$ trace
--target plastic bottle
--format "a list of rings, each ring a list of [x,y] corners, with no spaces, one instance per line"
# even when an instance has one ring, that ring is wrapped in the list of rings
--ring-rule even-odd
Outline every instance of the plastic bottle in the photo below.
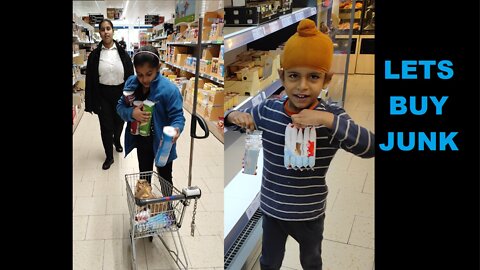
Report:
[[[262,131],[256,130],[250,133],[247,133],[247,136],[245,140],[244,168],[243,173],[252,175],[256,175],[256,171],[259,153],[262,146]]]

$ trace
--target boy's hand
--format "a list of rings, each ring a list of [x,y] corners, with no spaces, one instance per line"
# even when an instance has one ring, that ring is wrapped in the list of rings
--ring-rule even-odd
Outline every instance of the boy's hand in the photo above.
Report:
[[[334,120],[333,114],[323,111],[304,109],[299,113],[291,116],[294,126],[298,128],[304,128],[308,126],[314,126],[325,125],[326,127],[331,129],[333,126],[333,118]]]
[[[227,121],[236,125],[240,127],[245,128],[249,130],[255,130],[255,124],[253,118],[250,114],[242,112],[236,111],[232,111],[234,112],[229,113],[227,119]]]

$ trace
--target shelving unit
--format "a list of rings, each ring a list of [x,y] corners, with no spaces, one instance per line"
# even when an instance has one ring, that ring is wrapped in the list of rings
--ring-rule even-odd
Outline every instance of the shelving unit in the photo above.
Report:
[[[215,77],[211,75],[203,73],[200,73],[199,76],[206,79],[210,80],[218,84],[223,86],[224,85],[224,81],[220,78],[219,77]],[[165,62],[166,64],[171,66],[188,72],[192,74],[195,74],[195,70],[181,66],[169,62]]]
[[[83,115],[85,106],[84,101],[85,77],[84,73],[87,63],[86,57],[92,49],[92,47],[95,43],[93,37],[94,28],[90,25],[84,22],[73,14],[72,52],[72,96],[73,100],[72,105],[72,115],[73,119],[72,124],[72,133],[74,133]]]
[[[185,72],[179,76],[189,78],[201,77],[206,84],[208,82],[221,88],[224,86],[224,80],[220,73],[220,64],[224,64],[220,57],[220,48],[223,44],[223,37],[218,27],[212,27],[212,21],[206,23],[203,19],[202,35],[198,29],[199,22],[185,23],[184,22],[174,25],[176,31],[172,34],[152,39],[161,57],[161,61],[178,76],[178,70]],[[210,100],[206,101],[200,105],[202,97],[198,97],[196,109],[196,113],[204,118],[212,134],[222,143],[224,142],[223,129],[218,127],[219,108],[223,108],[223,99],[221,105],[218,105],[219,97],[223,97],[223,92],[216,87],[211,90],[203,90],[202,94],[211,91],[215,91],[215,103]],[[188,83],[184,93],[184,108],[191,114],[194,100],[193,96],[200,95],[201,85],[196,89],[189,88],[190,83]],[[217,20],[223,18],[221,13],[215,12],[207,12],[205,16]],[[200,52],[200,59],[195,58]],[[203,41],[199,44],[200,35]],[[177,39],[185,40],[187,41],[174,41]],[[195,65],[198,65],[198,73]],[[210,50],[209,47],[215,47]]]

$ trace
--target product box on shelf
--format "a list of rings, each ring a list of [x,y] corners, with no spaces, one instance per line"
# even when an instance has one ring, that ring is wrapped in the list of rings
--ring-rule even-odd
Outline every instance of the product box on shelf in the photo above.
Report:
[[[200,62],[200,72],[203,73],[207,74],[211,73],[211,60],[201,59]]]
[[[187,47],[177,46],[171,46],[171,54],[175,55],[180,54],[186,54],[188,53],[188,49]]]
[[[184,70],[179,70],[178,73],[180,77],[190,77],[193,75],[189,72]]]
[[[205,115],[205,117],[209,119],[211,121],[218,121],[219,117],[222,117],[224,114],[223,105],[217,106],[213,106],[209,105],[206,110]]]
[[[218,58],[219,56],[220,51],[220,47],[217,45],[209,45],[209,46],[203,49],[202,54],[202,58],[204,59],[211,60],[213,57]]]
[[[215,24],[216,19],[221,18],[223,18],[223,16],[222,14],[215,11],[208,11],[210,12],[205,12],[204,16],[204,20],[203,21],[204,26],[211,26],[214,22]]]
[[[209,26],[203,26],[202,35],[202,42],[205,42],[209,40],[209,34],[211,30],[211,27]]]
[[[212,62],[211,73],[214,74],[218,74],[219,68],[219,63],[218,58],[214,57],[212,58]]]
[[[223,35],[223,30],[224,24],[223,19],[217,19],[215,23],[212,23],[211,28],[211,30],[209,34],[209,40],[213,41],[217,40],[221,40]]]
[[[192,55],[188,54],[177,54],[176,56],[176,60],[175,64],[180,66],[184,66],[187,58],[188,57]]]
[[[188,89],[192,89],[192,90],[194,89],[195,79],[193,76],[192,78],[190,78],[187,84],[186,88]],[[198,78],[198,88],[202,88],[203,90],[205,83],[205,82],[202,78]]]
[[[208,102],[209,105],[219,106],[223,106],[225,97],[224,91],[205,90],[204,90],[207,95],[206,98]]]

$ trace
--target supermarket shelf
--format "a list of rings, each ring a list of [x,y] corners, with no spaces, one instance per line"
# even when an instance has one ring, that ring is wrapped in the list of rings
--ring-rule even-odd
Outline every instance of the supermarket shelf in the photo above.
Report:
[[[288,14],[281,16],[276,20],[262,25],[251,27],[246,28],[233,27],[236,32],[231,33],[224,36],[225,40],[225,52],[229,51],[264,37],[281,29],[291,25],[303,19],[311,16],[316,14],[316,7],[307,7],[296,10],[290,14]],[[229,32],[229,27],[225,27],[223,32]]]
[[[200,72],[199,76],[210,80],[223,86],[224,85],[224,81],[218,78],[207,74],[201,73]],[[189,69],[182,66],[179,66],[169,62],[164,62],[167,64],[171,66],[175,67],[193,74],[195,74],[195,70]]]
[[[197,42],[167,42],[167,45],[187,46],[196,46],[197,44]],[[216,40],[214,41],[210,41],[202,42],[202,45],[222,45],[225,43],[221,40]]]
[[[221,129],[217,126],[217,122],[208,120],[205,119],[206,122],[210,132],[223,144],[224,142],[224,138],[223,129]],[[184,103],[183,106],[191,115],[192,113],[193,107],[192,109],[191,105]]]

